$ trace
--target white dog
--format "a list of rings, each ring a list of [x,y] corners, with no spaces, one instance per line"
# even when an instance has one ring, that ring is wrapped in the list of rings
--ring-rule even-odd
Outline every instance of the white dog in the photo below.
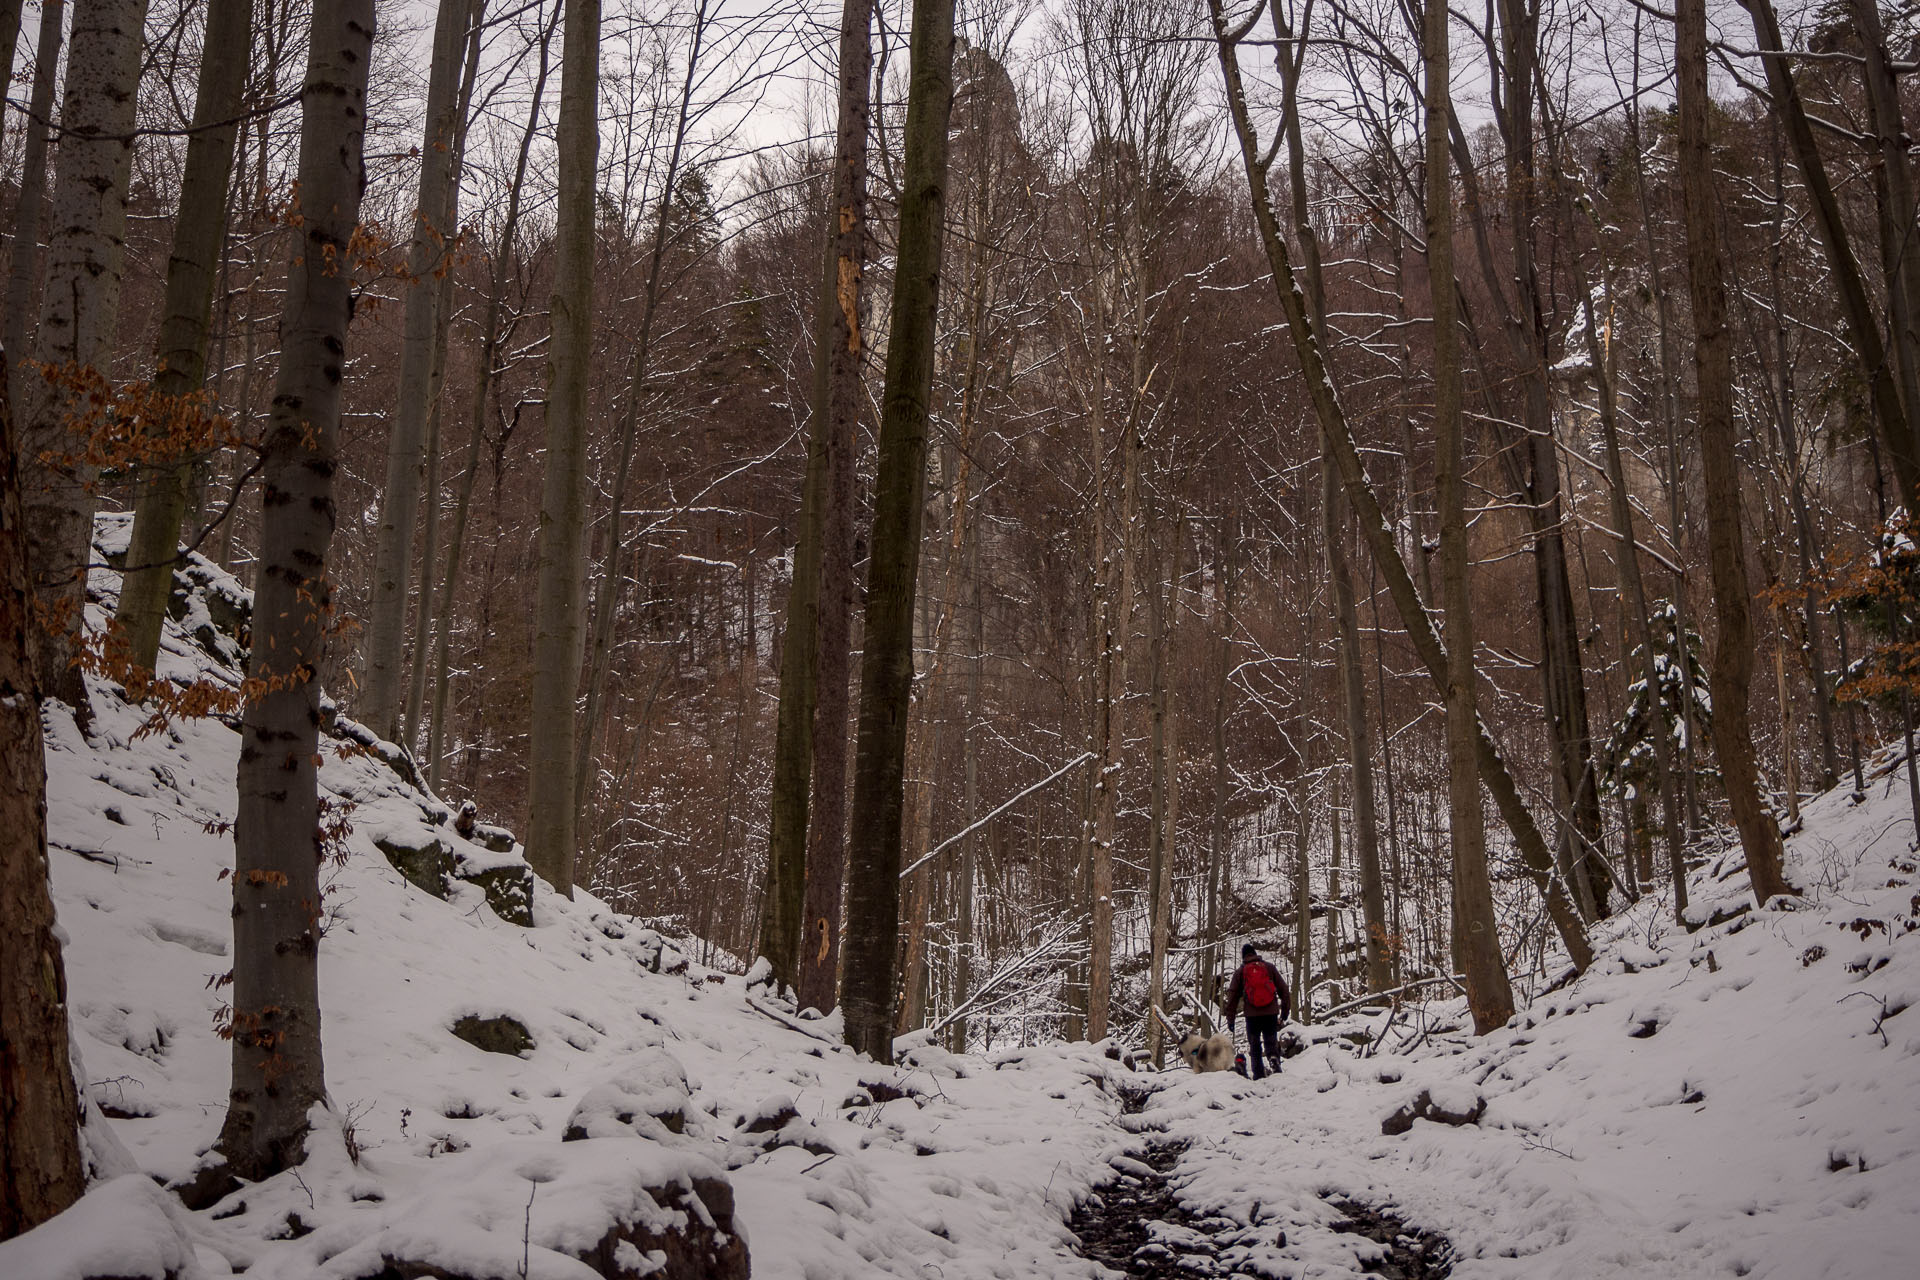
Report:
[[[1204,1038],[1198,1032],[1190,1031],[1183,1036],[1179,1046],[1180,1055],[1195,1072],[1216,1072],[1231,1069],[1234,1057],[1234,1041],[1228,1033],[1220,1033]]]

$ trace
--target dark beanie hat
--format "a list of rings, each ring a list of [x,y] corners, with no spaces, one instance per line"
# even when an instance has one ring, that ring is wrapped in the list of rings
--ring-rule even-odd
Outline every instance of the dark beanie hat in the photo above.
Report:
[[[1243,960],[1253,958],[1257,953],[1255,946],[1251,942],[1243,944],[1241,951]]]

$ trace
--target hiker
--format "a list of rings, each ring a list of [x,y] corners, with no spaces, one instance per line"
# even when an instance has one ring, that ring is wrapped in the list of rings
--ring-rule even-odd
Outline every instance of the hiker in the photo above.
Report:
[[[1291,996],[1286,983],[1275,966],[1261,958],[1252,943],[1242,946],[1242,963],[1232,981],[1226,1006],[1226,1020],[1230,1037],[1244,997],[1247,1017],[1247,1034],[1252,1056],[1252,1078],[1259,1079],[1266,1075],[1268,1061],[1276,1074],[1280,1069],[1281,1061],[1277,1038],[1278,1030],[1291,1014]]]

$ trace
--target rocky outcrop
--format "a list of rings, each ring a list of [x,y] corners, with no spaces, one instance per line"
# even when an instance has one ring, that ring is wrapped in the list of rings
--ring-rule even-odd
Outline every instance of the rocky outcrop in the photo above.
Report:
[[[450,1029],[453,1035],[484,1051],[509,1055],[520,1055],[532,1051],[536,1042],[524,1024],[510,1016],[502,1015],[489,1018],[467,1015],[457,1020]]]

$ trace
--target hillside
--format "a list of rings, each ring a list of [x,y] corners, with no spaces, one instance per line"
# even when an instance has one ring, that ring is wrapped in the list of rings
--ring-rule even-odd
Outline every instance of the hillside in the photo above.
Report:
[[[189,1214],[150,1188],[189,1180],[222,1121],[229,1048],[216,1032],[227,965],[235,732],[211,718],[140,735],[145,714],[98,684],[92,738],[58,712],[47,720],[53,873],[88,1096],[123,1151],[99,1150],[101,1185],[72,1212],[0,1249],[2,1276],[539,1277],[654,1274],[671,1260],[627,1245],[582,1262],[614,1224],[660,1218],[644,1189],[677,1186],[699,1195],[722,1253],[741,1237],[759,1277],[1103,1275],[1076,1252],[1069,1219],[1103,1211],[1102,1185],[1124,1178],[1164,1187],[1185,1225],[1150,1224],[1137,1273],[1294,1277],[1358,1274],[1386,1250],[1348,1229],[1351,1204],[1389,1213],[1441,1242],[1455,1277],[1890,1276],[1920,1273],[1920,1030],[1899,1016],[1920,992],[1919,900],[1901,776],[1881,769],[1863,803],[1841,792],[1814,802],[1788,848],[1801,909],[1751,913],[1741,868],[1716,862],[1696,876],[1697,917],[1719,921],[1687,933],[1652,899],[1607,924],[1595,968],[1482,1040],[1463,1036],[1457,1000],[1312,1028],[1278,1081],[1134,1071],[1119,1052],[1085,1044],[956,1057],[914,1038],[897,1067],[879,1068],[838,1045],[835,1020],[802,1021],[761,985],[693,963],[684,940],[533,881],[515,849],[489,850],[452,830],[456,814],[340,720],[320,777],[352,829],[328,874],[321,973],[331,1117],[315,1131],[304,1167]],[[215,567],[197,561],[179,622],[168,626],[166,674],[233,678],[213,615],[244,597]],[[1480,1115],[1464,1127],[1419,1120],[1392,1136],[1381,1122],[1424,1092],[1443,1110]],[[488,1052],[454,1033],[503,1035]],[[96,611],[115,584],[96,574]]]

